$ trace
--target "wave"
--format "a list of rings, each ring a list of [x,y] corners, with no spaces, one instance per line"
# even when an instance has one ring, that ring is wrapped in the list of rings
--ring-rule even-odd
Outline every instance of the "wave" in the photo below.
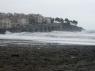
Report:
[[[66,32],[60,31],[54,31],[50,32],[36,32],[30,33],[32,32],[26,32],[16,33],[6,32],[6,34],[4,34],[0,35],[0,39],[6,39],[11,40],[9,39],[16,40],[24,40],[35,41],[45,43],[54,43],[63,44],[63,45],[67,44],[70,45],[68,44],[77,45],[95,45],[95,33],[90,33],[85,31],[81,32],[68,32],[64,31]]]

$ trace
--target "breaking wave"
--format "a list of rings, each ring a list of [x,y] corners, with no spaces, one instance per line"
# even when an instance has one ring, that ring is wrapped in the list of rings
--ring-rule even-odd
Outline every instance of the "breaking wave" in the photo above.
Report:
[[[77,32],[66,32],[60,31],[46,32],[36,32],[32,33],[28,32],[14,33],[8,32],[7,30],[6,34],[2,34],[0,35],[0,39],[4,39],[11,40],[9,39],[16,40],[21,40],[25,41],[23,40],[27,41],[25,40],[29,41],[27,40],[31,41],[35,41],[45,43],[57,43],[63,45],[67,44],[70,45],[68,44],[73,45],[95,45],[95,32],[93,31],[94,32],[89,31]]]

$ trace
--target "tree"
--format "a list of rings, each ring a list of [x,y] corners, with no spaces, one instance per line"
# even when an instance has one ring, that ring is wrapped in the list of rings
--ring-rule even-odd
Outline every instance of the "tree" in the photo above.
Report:
[[[61,18],[57,18],[59,17],[55,18],[55,20],[61,23],[64,23],[64,20]]]
[[[54,18],[51,18],[51,23],[54,23]]]
[[[36,20],[33,15],[29,15],[29,24],[35,24],[36,22]]]
[[[74,20],[72,21],[73,25],[77,25],[78,23],[78,21]]]
[[[56,21],[60,22],[60,18],[56,17],[55,20]]]
[[[65,18],[65,23],[68,25],[70,25],[70,20],[67,18]]]
[[[63,18],[60,18],[60,22],[63,23],[64,23],[64,22]]]

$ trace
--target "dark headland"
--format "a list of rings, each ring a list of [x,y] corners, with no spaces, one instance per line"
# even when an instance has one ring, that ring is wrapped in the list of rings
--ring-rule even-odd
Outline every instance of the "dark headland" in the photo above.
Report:
[[[62,19],[64,18],[55,17],[57,18],[49,17],[45,17],[39,14],[30,14],[16,13],[0,13],[0,33],[5,33],[6,30],[12,32],[43,32],[58,31],[82,31],[83,29],[84,28],[80,27],[77,26],[78,22],[79,21],[74,20],[70,20],[67,18]]]

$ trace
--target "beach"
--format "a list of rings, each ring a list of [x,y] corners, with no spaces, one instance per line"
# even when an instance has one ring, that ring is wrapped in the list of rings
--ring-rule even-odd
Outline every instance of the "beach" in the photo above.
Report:
[[[71,45],[38,45],[26,46],[28,47],[21,45],[23,46],[8,44],[10,45],[4,46],[0,46],[0,71],[94,71],[95,69],[95,46],[87,46]]]
[[[8,34],[0,35],[0,71],[95,71],[95,50],[94,39],[91,38],[94,38],[94,35],[90,34],[91,35],[85,35],[83,34],[79,35],[79,33],[75,35],[70,34],[72,33],[66,34],[63,35],[61,32],[62,35],[58,34],[55,35],[54,33],[52,34],[48,33],[44,33],[40,34],[37,35],[37,33],[27,34],[23,33],[25,34],[20,33],[20,34],[15,33],[13,34]],[[55,39],[58,40],[62,38],[62,40],[60,40],[60,44],[57,40],[56,42]],[[76,42],[73,44],[69,43],[71,42]],[[79,39],[80,37],[80,40],[79,41],[75,39]],[[65,41],[64,40],[68,41],[65,43],[64,43]],[[52,36],[52,40],[50,39]],[[55,41],[55,42],[51,42],[51,41]],[[48,40],[47,38],[48,35]],[[72,39],[73,37],[73,41]],[[34,37],[36,38],[33,38]],[[77,44],[78,43],[80,44]],[[88,43],[90,44],[87,44]],[[94,45],[91,45],[92,44]]]

